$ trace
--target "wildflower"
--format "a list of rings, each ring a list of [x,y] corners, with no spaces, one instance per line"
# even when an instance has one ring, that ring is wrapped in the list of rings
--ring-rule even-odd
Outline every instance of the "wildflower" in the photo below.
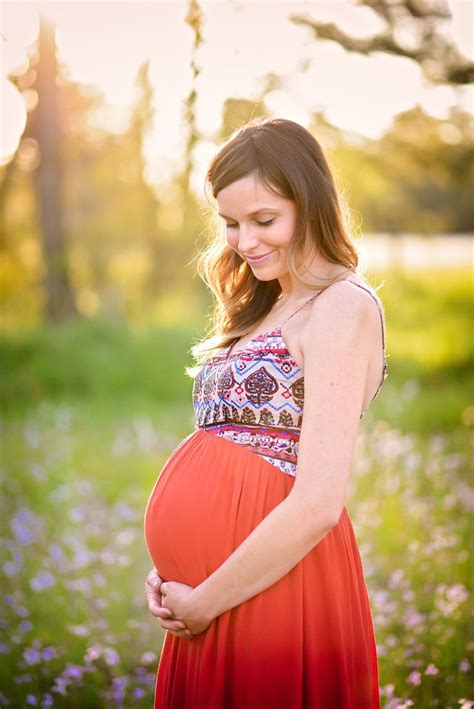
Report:
[[[48,646],[43,649],[42,654],[43,660],[48,661],[58,656],[58,654],[55,648],[51,646]]]
[[[91,662],[95,660],[100,658],[102,655],[102,650],[99,646],[95,645],[88,648],[87,649],[84,657],[84,661],[87,662]]]
[[[40,663],[41,659],[41,652],[35,648],[31,647],[27,647],[23,652],[23,657],[27,665],[35,665]]]
[[[33,628],[33,624],[29,621],[25,620],[20,623],[18,627],[18,631],[21,633],[25,633],[29,631]]]
[[[415,685],[420,685],[421,683],[421,676],[420,672],[416,671],[412,671],[409,675],[407,679],[408,683]]]
[[[142,656],[140,662],[144,665],[152,664],[153,663],[157,660],[157,656],[154,652],[150,651],[146,651]]]
[[[52,689],[53,692],[57,692],[64,695],[67,693],[66,690],[70,683],[70,680],[61,676],[60,676],[55,679]]]
[[[437,675],[439,672],[438,668],[433,664],[432,663],[428,665],[425,671],[425,675]]]
[[[22,567],[22,564],[18,561],[11,561],[9,562],[5,562],[3,566],[3,570],[6,575],[11,576],[17,575],[20,571]]]
[[[86,636],[88,635],[90,631],[89,630],[86,626],[82,625],[69,625],[68,628],[69,631],[74,634],[81,637]]]
[[[55,583],[55,578],[49,571],[45,570],[41,570],[30,582],[31,588],[36,591],[42,591],[54,585]]]
[[[10,521],[9,524],[10,528],[14,535],[16,542],[21,546],[27,546],[34,542],[37,538],[41,528],[41,519],[33,513],[27,508],[23,506]]]
[[[81,680],[83,675],[83,668],[79,665],[68,663],[65,669],[62,674],[63,677],[65,677],[77,680]]]
[[[115,677],[112,681],[112,682],[114,689],[124,689],[127,683],[127,678],[125,677]]]
[[[113,666],[119,664],[120,660],[119,656],[115,649],[110,647],[106,647],[105,650],[105,660],[107,664]]]

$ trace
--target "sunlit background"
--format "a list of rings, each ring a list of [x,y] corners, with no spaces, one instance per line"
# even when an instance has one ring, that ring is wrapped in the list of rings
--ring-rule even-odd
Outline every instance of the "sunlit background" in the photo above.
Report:
[[[313,111],[323,111],[328,121],[351,135],[376,139],[389,129],[395,115],[419,105],[431,116],[446,119],[452,106],[472,110],[473,85],[435,86],[426,81],[417,63],[379,51],[371,56],[351,54],[335,42],[316,42],[311,30],[288,20],[293,15],[324,22],[336,22],[341,29],[360,39],[384,30],[384,22],[371,8],[337,0],[322,2],[237,2],[217,0],[200,4],[205,10],[202,23],[203,43],[197,55],[200,72],[197,88],[196,115],[198,128],[204,139],[198,145],[194,186],[200,191],[205,163],[214,149],[214,137],[221,127],[223,105],[230,96],[259,101],[269,74],[279,75],[278,85],[265,91],[265,102],[270,112],[307,124]],[[165,184],[185,151],[185,133],[183,123],[183,101],[194,83],[190,63],[194,34],[184,21],[188,10],[188,2],[159,0],[155,2],[118,2],[4,3],[2,29],[5,40],[3,50],[3,77],[26,70],[28,49],[36,41],[40,11],[53,20],[57,29],[57,54],[71,80],[98,88],[103,94],[104,102],[93,118],[98,125],[114,132],[126,129],[137,91],[135,80],[139,66],[149,59],[149,80],[153,89],[155,114],[147,137],[145,154],[147,178],[157,184]],[[452,16],[437,23],[437,32],[453,42],[466,57],[473,51],[473,4],[467,0],[446,3]],[[8,118],[2,133],[1,156],[7,160],[17,148],[26,120],[24,102],[11,86],[5,86],[3,104]],[[396,37],[409,48],[417,42],[416,24],[400,23]]]
[[[472,484],[468,465],[474,415],[472,366],[473,106],[473,3],[405,0],[302,2],[233,1],[191,2],[5,2],[1,5],[0,256],[0,333],[2,372],[2,601],[0,607],[0,706],[150,707],[163,633],[146,609],[142,585],[150,566],[141,529],[147,498],[167,456],[194,425],[190,379],[183,370],[192,363],[189,348],[205,335],[212,298],[195,272],[196,256],[216,227],[213,205],[204,196],[204,179],[209,158],[233,131],[254,116],[293,118],[309,129],[322,144],[351,215],[350,230],[360,254],[362,271],[385,305],[389,378],[361,425],[349,507],[361,551],[374,616],[383,707],[474,708],[473,639],[468,627],[472,584]]]

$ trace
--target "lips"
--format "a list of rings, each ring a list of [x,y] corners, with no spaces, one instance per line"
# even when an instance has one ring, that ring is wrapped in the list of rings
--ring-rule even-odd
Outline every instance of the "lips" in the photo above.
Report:
[[[258,263],[262,261],[272,254],[274,252],[272,251],[265,254],[255,257],[249,257],[251,256],[246,257],[246,260],[251,263]]]

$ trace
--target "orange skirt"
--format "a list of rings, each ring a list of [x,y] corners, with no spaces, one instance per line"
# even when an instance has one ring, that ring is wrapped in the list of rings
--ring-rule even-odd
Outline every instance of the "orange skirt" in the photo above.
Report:
[[[247,601],[217,617],[204,632],[191,639],[179,638],[167,632],[158,664],[154,708],[162,709],[379,709],[378,667],[373,623],[365,578],[351,520],[345,506],[338,524],[289,572],[276,583]],[[290,492],[295,480],[246,447],[198,428],[180,443],[168,459],[152,491],[146,507],[144,526],[146,544],[153,563],[163,579],[196,586],[213,573],[253,530]]]

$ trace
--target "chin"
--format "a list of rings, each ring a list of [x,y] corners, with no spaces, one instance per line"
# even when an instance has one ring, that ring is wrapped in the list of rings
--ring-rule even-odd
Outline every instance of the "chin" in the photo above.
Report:
[[[280,276],[274,271],[269,269],[265,273],[263,269],[252,269],[254,275],[258,280],[266,282],[275,280]]]

